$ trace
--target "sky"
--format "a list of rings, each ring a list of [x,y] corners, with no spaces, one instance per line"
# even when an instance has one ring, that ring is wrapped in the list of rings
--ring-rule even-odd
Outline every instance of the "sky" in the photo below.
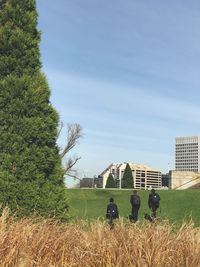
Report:
[[[110,164],[114,162],[129,162],[146,164],[165,173],[174,168],[175,164],[175,137],[182,136],[200,135],[200,19],[200,2],[196,0],[170,0],[166,1],[150,0],[65,0],[49,1],[37,0],[37,7],[39,15],[38,28],[42,33],[40,46],[42,63],[51,91],[51,102],[59,113],[61,120],[65,126],[58,140],[59,147],[63,147],[65,143],[67,123],[78,123],[82,126],[84,135],[69,156],[77,155],[81,157],[76,166],[79,177],[92,177],[99,174]]]

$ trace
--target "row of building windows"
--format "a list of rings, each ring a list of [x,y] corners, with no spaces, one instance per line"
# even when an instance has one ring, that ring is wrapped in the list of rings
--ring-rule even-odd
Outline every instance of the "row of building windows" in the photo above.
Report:
[[[178,156],[177,155],[176,160],[181,159],[190,159],[190,158],[194,159],[198,159],[198,157],[194,155],[190,156]]]
[[[194,153],[198,154],[198,149],[194,150],[176,150],[176,154],[191,153],[189,154]]]
[[[181,165],[183,164],[177,164],[176,167],[177,168],[192,167],[190,168],[198,168],[198,165],[197,164],[193,165],[195,164],[187,164]]]
[[[197,146],[198,148],[198,143],[196,142],[192,143],[188,143],[184,144],[186,143],[182,144],[176,144],[176,146],[184,147],[187,146]]]
[[[176,163],[176,166],[184,166],[182,167],[187,166],[193,166],[198,167],[198,164],[196,163]]]
[[[186,155],[184,154],[191,155],[198,155],[198,151],[181,151],[177,152],[176,150],[176,155]]]
[[[180,166],[189,165],[194,165],[198,166],[198,163],[194,162],[176,162],[177,167],[178,166],[182,165]]]
[[[176,145],[176,149],[188,149],[189,148],[194,149],[198,148],[198,145],[196,144],[192,145],[181,145],[183,146],[179,145]]]
[[[198,158],[194,157],[193,158],[189,157],[184,157],[176,159],[176,162],[179,161],[185,162],[192,161],[192,162],[197,161],[198,163]]]
[[[184,168],[178,169],[177,167],[177,170],[183,171],[194,172],[198,172],[198,169]]]
[[[188,166],[184,165],[177,165],[176,168],[177,169],[181,170],[179,169],[184,170],[182,169],[186,168],[198,169],[198,166],[196,165],[186,165]]]
[[[185,158],[181,159],[177,159],[176,162],[198,162],[198,159],[192,158]]]
[[[198,168],[185,167],[183,168],[178,168],[175,170],[186,171],[191,171],[198,172]]]
[[[193,163],[191,162],[176,162],[177,167],[178,166],[183,165],[181,166],[188,165],[197,165],[198,167],[198,163],[194,162]]]
[[[190,158],[186,157],[188,158],[182,158],[176,159],[176,162],[198,162],[198,159],[196,158]]]
[[[176,149],[174,150],[178,151],[182,151],[186,150],[184,151],[192,150],[193,151],[198,150],[198,147],[196,146],[194,147],[183,147],[179,148],[181,147],[176,147]]]
[[[178,155],[198,155],[199,153],[199,151],[198,150],[194,151],[190,150],[186,150],[184,151],[176,151],[175,155],[177,156]]]
[[[197,159],[198,157],[198,156],[194,154],[192,155],[185,155],[181,154],[183,155],[176,155],[176,160],[179,159],[185,159],[192,158]]]

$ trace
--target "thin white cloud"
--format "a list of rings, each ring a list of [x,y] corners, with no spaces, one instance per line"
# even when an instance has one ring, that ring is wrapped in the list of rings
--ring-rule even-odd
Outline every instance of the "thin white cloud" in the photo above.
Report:
[[[182,123],[184,122],[188,123],[200,123],[199,116],[200,118],[200,106],[190,102],[190,101],[181,100],[181,92],[180,95],[180,99],[171,98],[165,95],[155,94],[151,95],[151,91],[144,90],[141,88],[130,87],[113,83],[94,80],[89,78],[61,73],[57,73],[54,71],[48,71],[49,80],[52,85],[52,89],[54,98],[63,99],[63,103],[66,98],[67,105],[80,112],[80,116],[84,116],[83,110],[86,116],[98,115],[94,113],[101,113],[103,114],[110,113],[114,116],[116,111],[116,121],[120,117],[125,120],[130,120],[129,116],[132,114],[134,116],[146,116],[151,118],[152,120],[157,118],[165,120],[166,119]],[[69,98],[72,103],[69,103]]]

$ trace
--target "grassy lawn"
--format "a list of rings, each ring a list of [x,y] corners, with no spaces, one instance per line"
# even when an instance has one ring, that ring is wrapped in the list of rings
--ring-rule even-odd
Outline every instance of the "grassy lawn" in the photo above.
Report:
[[[129,201],[130,195],[132,191],[126,190],[90,189],[67,189],[67,193],[69,198],[70,208],[70,216],[75,219],[96,219],[98,218],[103,220],[105,217],[106,207],[110,197],[114,197],[115,201],[118,205],[120,216],[127,218],[131,211],[131,206]],[[181,223],[185,220],[188,221],[192,218],[196,226],[200,226],[200,190],[195,189],[191,190],[182,190],[178,191],[168,190],[157,191],[160,195],[161,199],[160,207],[158,211],[158,217],[163,220],[168,220],[173,223]],[[147,203],[148,199],[149,191],[139,191],[139,195],[141,196],[141,207],[139,213],[139,219],[142,220],[144,216],[144,213],[150,213]]]

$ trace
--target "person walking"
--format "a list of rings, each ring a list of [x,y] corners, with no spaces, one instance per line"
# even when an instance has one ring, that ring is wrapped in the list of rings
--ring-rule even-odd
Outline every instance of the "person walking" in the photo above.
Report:
[[[148,204],[149,207],[152,211],[152,218],[155,219],[156,217],[156,212],[159,207],[160,203],[160,198],[159,194],[155,192],[155,189],[152,189],[150,195],[149,193]]]
[[[135,223],[138,219],[138,212],[140,208],[140,202],[141,204],[140,197],[137,193],[137,190],[133,190],[133,194],[130,197],[130,201],[132,208],[131,216],[131,220]]]
[[[111,197],[109,201],[109,204],[107,206],[106,217],[108,220],[108,222],[111,227],[112,229],[114,225],[113,223],[113,220],[119,218],[119,214],[117,205],[114,203],[114,199]]]

